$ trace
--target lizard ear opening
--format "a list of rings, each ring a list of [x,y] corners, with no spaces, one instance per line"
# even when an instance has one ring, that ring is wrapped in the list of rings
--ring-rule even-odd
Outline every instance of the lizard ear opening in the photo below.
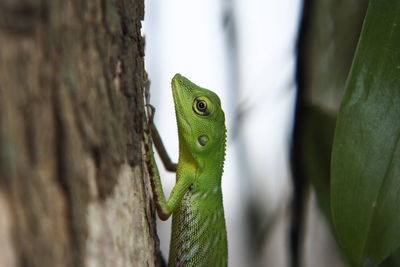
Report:
[[[201,146],[205,146],[208,142],[209,141],[209,137],[206,135],[202,135],[198,137],[198,142]]]

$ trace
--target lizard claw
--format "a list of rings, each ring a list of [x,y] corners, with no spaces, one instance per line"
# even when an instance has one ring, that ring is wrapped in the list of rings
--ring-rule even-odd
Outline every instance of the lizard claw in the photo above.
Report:
[[[146,104],[146,107],[150,108],[149,109],[149,123],[153,123],[154,115],[156,110],[154,106],[150,104]]]

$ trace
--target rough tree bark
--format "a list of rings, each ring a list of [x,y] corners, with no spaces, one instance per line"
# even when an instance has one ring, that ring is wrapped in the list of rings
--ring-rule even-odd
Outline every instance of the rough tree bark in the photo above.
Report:
[[[69,0],[5,0],[0,2],[0,241],[0,266],[52,266],[154,266],[158,247],[150,204],[147,174],[143,162],[144,133],[145,121],[143,91],[145,79],[143,42],[140,31],[144,10],[143,0],[95,0],[89,1]]]

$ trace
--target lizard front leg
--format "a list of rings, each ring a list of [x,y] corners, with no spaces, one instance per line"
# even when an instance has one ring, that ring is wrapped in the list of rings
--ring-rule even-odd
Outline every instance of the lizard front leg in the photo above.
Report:
[[[154,154],[152,146],[153,141],[167,171],[177,171],[177,165],[171,161],[154,124],[153,120],[155,108],[149,104],[151,111],[148,122],[150,133],[150,137],[152,140],[147,151],[147,164],[153,195],[157,210],[158,217],[162,220],[167,220],[180,203],[184,195],[192,183],[192,175],[188,172],[176,174],[178,177],[177,182],[172,191],[168,200],[167,201],[163,190],[159,172],[154,158]]]

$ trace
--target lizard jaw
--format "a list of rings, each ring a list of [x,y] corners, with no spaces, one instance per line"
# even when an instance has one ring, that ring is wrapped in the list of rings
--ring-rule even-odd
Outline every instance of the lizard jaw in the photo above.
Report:
[[[179,84],[179,80],[181,76],[178,74],[176,75],[175,75],[172,81],[172,90],[175,108],[176,117],[177,121],[178,127],[190,129],[192,128],[190,123],[188,120],[184,111],[185,100],[181,98],[187,93],[183,91],[186,89]]]

